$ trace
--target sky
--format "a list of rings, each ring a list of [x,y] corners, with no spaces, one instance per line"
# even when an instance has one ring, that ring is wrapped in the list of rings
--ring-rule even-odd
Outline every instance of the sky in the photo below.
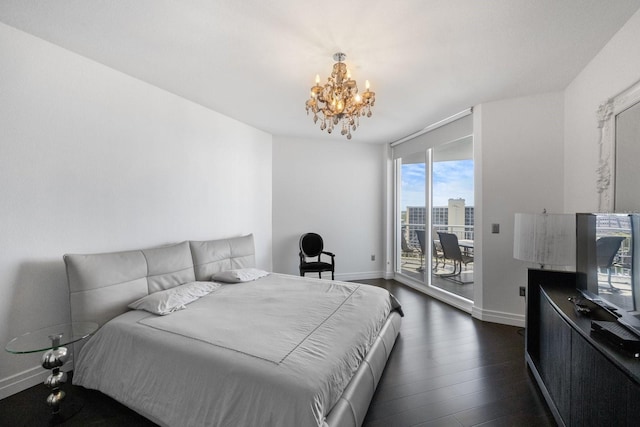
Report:
[[[449,198],[464,198],[466,206],[474,206],[473,181],[473,160],[459,160],[455,161],[435,162],[433,166],[433,206],[447,206]],[[423,162],[416,164],[402,164],[402,195],[401,206],[402,210],[406,210],[406,206],[425,206],[425,174],[426,166]]]

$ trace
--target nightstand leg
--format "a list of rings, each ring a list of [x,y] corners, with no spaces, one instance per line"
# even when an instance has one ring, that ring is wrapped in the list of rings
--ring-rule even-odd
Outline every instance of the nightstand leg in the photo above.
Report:
[[[51,393],[47,398],[47,404],[51,407],[53,416],[59,414],[60,410],[60,405],[65,396],[64,391],[59,387],[66,382],[67,376],[65,372],[60,371],[60,367],[64,365],[68,358],[68,351],[66,347],[58,347],[61,335],[52,335],[51,338],[53,348],[45,352],[42,359],[42,364],[43,368],[52,370],[52,372],[43,383],[51,389]]]

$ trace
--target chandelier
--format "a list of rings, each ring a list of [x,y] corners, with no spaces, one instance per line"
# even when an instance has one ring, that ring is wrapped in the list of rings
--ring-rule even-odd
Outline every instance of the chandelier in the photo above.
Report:
[[[311,96],[306,102],[307,116],[311,110],[315,124],[321,119],[320,129],[332,133],[333,129],[342,121],[341,135],[346,135],[347,139],[351,139],[351,130],[355,131],[359,125],[359,117],[363,116],[372,117],[371,107],[375,104],[375,93],[369,90],[369,80],[366,81],[366,91],[360,95],[355,81],[351,79],[351,75],[344,62],[346,54],[339,52],[333,55],[335,62],[331,75],[327,79],[327,83],[321,86],[319,74],[316,77],[315,84],[311,89]]]

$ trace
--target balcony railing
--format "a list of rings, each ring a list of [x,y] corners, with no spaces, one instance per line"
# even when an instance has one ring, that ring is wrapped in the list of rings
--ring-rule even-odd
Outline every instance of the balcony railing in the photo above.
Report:
[[[474,226],[466,225],[456,225],[434,224],[433,227],[434,232],[447,232],[455,234],[459,240],[474,240]],[[425,224],[402,224],[401,230],[407,243],[411,246],[416,248],[420,247],[418,238],[416,234],[417,229],[425,232],[426,228]],[[437,235],[432,237],[437,239]]]

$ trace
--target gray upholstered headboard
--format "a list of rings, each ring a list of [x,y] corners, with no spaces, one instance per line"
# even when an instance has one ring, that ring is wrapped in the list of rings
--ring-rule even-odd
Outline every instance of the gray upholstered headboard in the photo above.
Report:
[[[187,241],[171,245],[148,249],[98,254],[70,254],[64,255],[70,294],[71,321],[92,321],[102,325],[111,319],[127,311],[128,304],[148,294],[197,280],[208,281],[213,273],[233,269],[251,267],[255,267],[255,259],[253,234],[235,238],[206,241]]]

